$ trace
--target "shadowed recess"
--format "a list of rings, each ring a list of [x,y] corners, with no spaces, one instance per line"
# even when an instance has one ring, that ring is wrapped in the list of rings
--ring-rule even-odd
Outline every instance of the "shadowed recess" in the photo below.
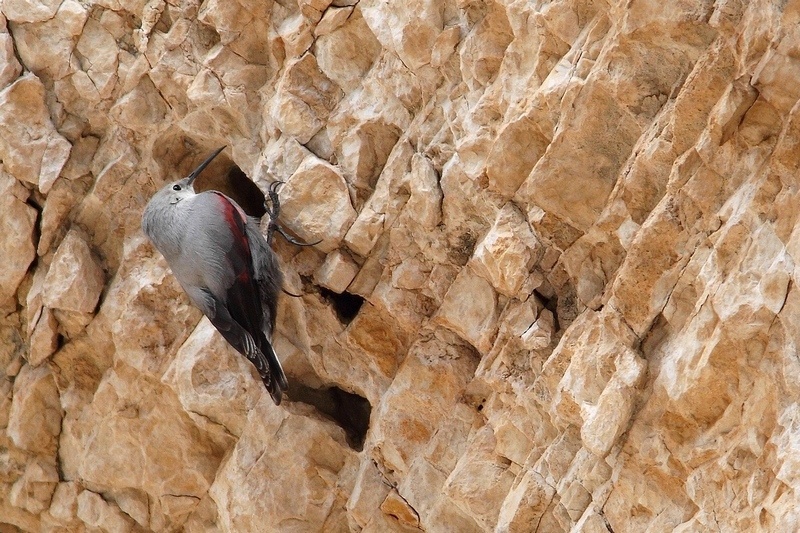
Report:
[[[324,287],[320,287],[319,292],[333,307],[333,309],[342,324],[348,324],[353,321],[364,302],[364,298],[356,294],[352,294],[348,292],[344,292],[340,294]]]
[[[371,406],[368,400],[356,394],[350,393],[335,386],[320,389],[316,389],[295,381],[291,380],[287,395],[291,401],[306,403],[314,407],[322,414],[333,421],[345,431],[348,445],[357,452],[362,450],[369,424],[371,412]]]
[[[195,189],[198,193],[207,190],[214,190],[219,191],[236,201],[248,215],[258,218],[262,217],[266,212],[264,205],[265,201],[265,195],[253,181],[237,166],[227,159],[223,157],[224,153],[217,157],[223,162],[214,166],[215,161],[198,177],[195,183]],[[228,170],[224,170],[227,166]]]
[[[337,293],[324,287],[319,287],[320,293],[333,307],[339,320],[345,325],[350,323],[358,313],[364,301],[363,297],[353,294],[347,292]]]
[[[552,313],[554,321],[554,325],[555,331],[560,331],[560,327],[558,309],[558,300],[557,295],[549,298],[537,290],[534,290],[533,294],[538,298],[544,307]]]

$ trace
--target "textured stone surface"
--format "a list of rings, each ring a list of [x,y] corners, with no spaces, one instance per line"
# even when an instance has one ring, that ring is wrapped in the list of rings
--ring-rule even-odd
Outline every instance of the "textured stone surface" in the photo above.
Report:
[[[29,73],[15,81],[12,85],[0,92],[0,104],[5,110],[0,119],[0,149],[7,171],[19,179],[35,185],[45,194],[49,191],[69,157],[71,145],[53,126],[45,102],[45,87],[35,75]]]
[[[6,431],[14,445],[21,449],[43,457],[54,457],[57,449],[58,439],[61,429],[62,415],[58,392],[53,374],[48,367],[34,368],[26,364],[14,378],[14,387]]]
[[[105,279],[103,271],[85,240],[76,231],[71,231],[65,237],[54,254],[51,266],[47,273],[42,290],[44,304],[52,308],[79,313],[89,313],[94,311],[103,288]]]
[[[37,218],[36,210],[26,203],[29,192],[4,171],[0,171],[0,208],[3,214],[0,230],[0,252],[3,258],[2,267],[0,271],[0,306],[7,307],[20,285],[30,265],[36,257],[35,236],[35,226]]]
[[[0,8],[0,531],[464,531],[795,531],[800,523],[800,364],[798,360],[800,309],[795,255],[800,256],[800,64],[797,2],[727,0],[692,2],[369,0],[226,1],[4,0]],[[211,149],[228,147],[197,184],[220,186],[247,205],[260,206],[261,197],[235,180],[244,175],[262,190],[280,179],[284,228],[315,247],[301,249],[274,238],[290,295],[281,295],[275,345],[290,379],[289,397],[274,407],[250,364],[231,349],[193,306],[139,228],[144,203],[164,182],[187,174]]]

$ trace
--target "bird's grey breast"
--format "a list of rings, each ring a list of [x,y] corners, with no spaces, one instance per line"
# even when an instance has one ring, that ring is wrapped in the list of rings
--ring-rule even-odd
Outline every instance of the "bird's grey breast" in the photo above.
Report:
[[[180,204],[169,203],[169,197],[162,188],[148,203],[142,217],[142,229],[147,236],[170,264],[180,253],[180,247],[187,225],[188,220],[179,208]]]
[[[181,217],[179,253],[175,264],[171,266],[178,277],[182,277],[192,284],[208,288],[214,295],[221,295],[233,283],[234,275],[229,263],[229,257],[234,237],[229,221],[225,216],[224,206],[216,193],[203,192],[181,202],[175,206]]]

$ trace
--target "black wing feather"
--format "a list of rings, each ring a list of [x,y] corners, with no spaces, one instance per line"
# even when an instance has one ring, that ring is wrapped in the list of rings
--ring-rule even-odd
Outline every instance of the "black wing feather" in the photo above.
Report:
[[[227,255],[231,270],[237,274],[225,295],[225,302],[215,302],[218,308],[223,306],[227,312],[218,314],[212,322],[231,345],[250,360],[256,367],[274,402],[280,404],[283,390],[288,389],[288,384],[276,354],[264,331],[266,310],[270,315],[267,319],[270,335],[274,328],[277,305],[277,293],[270,295],[264,295],[257,278],[260,273],[255,270],[251,246],[251,235],[247,227],[247,222],[239,208],[230,199],[218,192],[224,207],[224,214],[233,235],[231,249]],[[235,326],[226,324],[228,316]]]

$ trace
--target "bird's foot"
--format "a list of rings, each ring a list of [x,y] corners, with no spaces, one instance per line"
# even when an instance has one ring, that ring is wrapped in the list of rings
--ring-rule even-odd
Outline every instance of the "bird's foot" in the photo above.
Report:
[[[280,213],[280,201],[278,191],[284,183],[283,181],[275,181],[268,187],[269,206],[265,205],[266,211],[270,218],[267,233],[267,242],[271,244],[273,234],[277,231],[286,241],[297,246],[314,246],[322,242],[322,239],[312,243],[308,243],[297,240],[290,236],[286,232],[279,224],[278,218]]]
[[[268,207],[265,201],[265,209],[270,218],[271,223],[277,223],[280,211],[280,203],[278,191],[284,183],[283,181],[276,181],[271,183],[268,189],[269,205]]]

